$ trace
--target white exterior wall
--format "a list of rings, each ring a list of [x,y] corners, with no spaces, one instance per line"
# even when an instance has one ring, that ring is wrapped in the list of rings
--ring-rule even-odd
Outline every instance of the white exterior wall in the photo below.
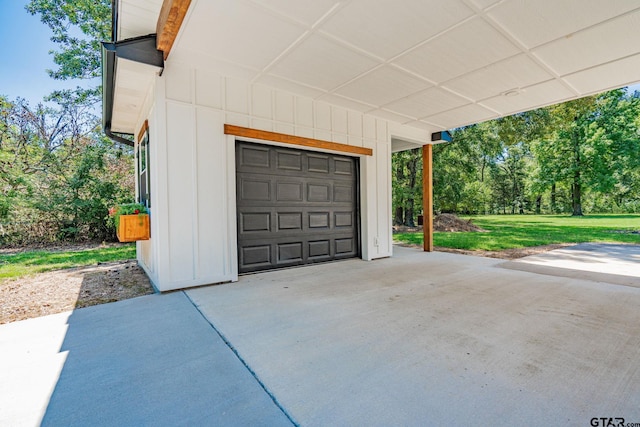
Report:
[[[362,259],[369,260],[392,255],[391,215],[391,133],[393,128],[387,121],[343,108],[237,79],[222,77],[212,72],[168,63],[162,76],[157,78],[152,97],[153,101],[146,110],[150,128],[151,240],[138,243],[138,259],[158,290],[162,291],[237,280],[235,168],[235,137],[224,134],[223,125],[229,124],[371,148],[374,156],[360,156]],[[415,130],[410,130],[408,136],[415,137]]]

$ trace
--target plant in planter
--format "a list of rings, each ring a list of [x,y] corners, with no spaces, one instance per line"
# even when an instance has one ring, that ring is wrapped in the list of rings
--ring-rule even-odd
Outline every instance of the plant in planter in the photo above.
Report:
[[[117,238],[121,242],[129,242],[141,240],[148,240],[150,237],[150,227],[148,211],[146,207],[139,203],[128,203],[119,205],[109,210],[109,215],[113,217],[116,229]]]

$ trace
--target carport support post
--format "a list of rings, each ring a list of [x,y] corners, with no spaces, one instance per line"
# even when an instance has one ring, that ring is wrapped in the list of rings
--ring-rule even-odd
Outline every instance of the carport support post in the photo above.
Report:
[[[424,251],[431,252],[433,251],[433,188],[432,165],[432,144],[427,144],[422,147],[423,173],[423,227],[424,243],[423,247]]]

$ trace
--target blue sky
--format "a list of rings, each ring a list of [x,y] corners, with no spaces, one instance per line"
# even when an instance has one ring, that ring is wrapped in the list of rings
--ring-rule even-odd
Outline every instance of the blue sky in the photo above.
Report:
[[[47,74],[46,69],[52,69],[56,68],[49,51],[56,48],[50,40],[51,32],[47,26],[41,23],[38,17],[30,15],[24,8],[28,0],[0,0],[0,40],[2,40],[0,68],[0,95],[6,96],[11,100],[20,97],[25,98],[33,106],[42,101],[44,97],[56,89],[73,88],[78,85],[79,81],[66,81],[54,80]]]
[[[24,8],[29,0],[0,0],[0,39],[3,43],[0,49],[1,56],[0,65],[0,95],[5,95],[11,100],[22,96],[33,106],[42,101],[44,97],[56,89],[73,88],[84,82],[54,80],[47,74],[46,69],[52,69],[56,68],[49,51],[55,49],[55,45],[50,41],[51,33],[48,27],[40,22],[39,17],[30,15]],[[640,91],[640,84],[636,84],[631,89]]]

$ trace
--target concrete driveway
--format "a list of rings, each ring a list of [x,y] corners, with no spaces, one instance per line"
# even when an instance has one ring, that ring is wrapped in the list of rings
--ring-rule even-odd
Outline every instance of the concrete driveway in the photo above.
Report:
[[[291,426],[291,422],[190,301],[183,292],[163,295],[153,295],[0,326],[0,426],[141,426],[214,425],[218,426],[261,425]]]
[[[146,297],[0,326],[0,425],[170,425],[433,425],[590,425],[592,418],[623,417],[627,423],[640,423],[640,288],[501,268],[502,260],[396,248],[394,258],[368,262],[357,260],[244,276],[238,283]]]
[[[396,248],[394,258],[368,262],[356,260],[242,277],[240,283],[192,290],[187,293],[298,424],[308,426],[345,425],[506,425],[589,425],[593,417],[624,417],[627,422],[640,422],[640,292],[638,288],[495,268],[504,261],[445,253],[427,254],[414,249]]]

